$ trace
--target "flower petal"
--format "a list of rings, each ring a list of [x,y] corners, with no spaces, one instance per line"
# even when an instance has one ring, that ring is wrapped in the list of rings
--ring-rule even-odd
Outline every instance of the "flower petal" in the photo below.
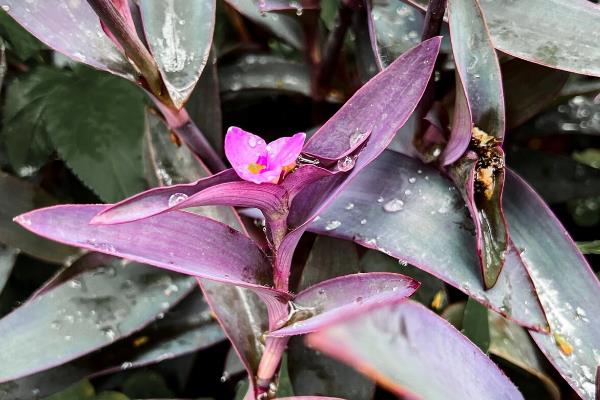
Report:
[[[278,167],[282,168],[295,162],[302,150],[306,137],[306,133],[297,133],[290,137],[282,137],[270,143],[267,148],[269,153],[269,170],[274,169]]]
[[[267,146],[265,141],[258,136],[237,127],[230,127],[227,132],[225,139],[225,153],[233,168],[242,179],[257,183],[261,183],[267,181],[264,177],[260,177],[261,174],[253,173],[249,168],[250,165],[256,163],[260,156],[265,155]]]

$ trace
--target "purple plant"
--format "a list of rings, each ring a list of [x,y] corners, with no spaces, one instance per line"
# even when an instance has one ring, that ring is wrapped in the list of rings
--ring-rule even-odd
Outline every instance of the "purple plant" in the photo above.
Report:
[[[600,284],[586,260],[545,202],[505,163],[505,132],[533,117],[566,82],[563,70],[600,77],[598,54],[572,33],[571,19],[600,20],[600,9],[581,0],[571,6],[552,0],[556,11],[537,16],[531,5],[472,0],[432,0],[384,5],[342,0],[321,46],[318,32],[320,3],[226,0],[230,21],[246,45],[250,42],[245,20],[254,21],[284,42],[282,53],[296,47],[306,63],[300,68],[285,60],[247,58],[232,79],[250,79],[254,67],[266,65],[264,83],[248,82],[248,89],[273,89],[270,74],[282,68],[284,78],[274,86],[308,95],[316,107],[347,96],[340,108],[314,131],[268,140],[232,125],[222,139],[220,126],[198,128],[191,115],[212,118],[205,104],[195,108],[192,92],[208,89],[207,75],[217,79],[210,57],[223,44],[214,39],[216,2],[89,0],[50,5],[43,1],[4,0],[3,10],[50,48],[76,60],[132,81],[145,92],[155,107],[146,111],[145,159],[154,175],[150,189],[111,204],[72,204],[8,209],[17,224],[36,235],[89,251],[39,289],[27,303],[0,319],[1,353],[19,360],[0,365],[0,392],[18,399],[32,383],[49,381],[47,371],[57,371],[57,387],[39,388],[34,397],[51,394],[65,387],[65,370],[77,365],[78,378],[114,371],[115,366],[95,351],[115,341],[125,351],[124,339],[143,329],[131,346],[138,347],[210,309],[241,362],[249,383],[244,399],[284,397],[284,353],[295,346],[292,336],[306,335],[307,344],[359,370],[367,379],[353,376],[347,387],[323,393],[310,384],[307,399],[328,395],[373,398],[375,382],[401,398],[453,399],[476,398],[521,399],[524,395],[486,354],[498,337],[527,343],[514,365],[536,371],[536,352],[527,335],[581,398],[592,399],[598,394],[597,369],[600,364]],[[100,296],[94,293],[92,306],[69,292],[66,282],[94,281],[121,260],[132,262],[119,290],[144,285],[144,264],[159,268],[169,282],[164,288],[146,285],[156,301],[139,289],[125,304],[139,317],[113,324],[117,312],[93,322],[103,335],[61,345],[58,354],[36,354],[36,332],[27,324],[38,319],[60,331],[63,321],[44,316],[59,306],[101,312]],[[518,69],[515,86],[522,86],[526,75],[549,74],[548,84],[513,100],[506,70],[520,60],[502,61],[497,50],[530,62]],[[469,302],[451,304],[443,313],[460,331],[436,314],[449,298],[444,282],[467,294]],[[352,45],[358,68],[349,74],[342,57],[346,34],[352,28],[356,39]],[[153,355],[136,354],[124,369],[162,361]],[[190,344],[189,353],[222,339],[202,331],[202,344]],[[162,305],[186,309],[182,316],[164,320]],[[34,190],[7,176],[6,184],[15,194]],[[308,231],[319,235],[307,260],[304,240]],[[547,42],[547,20],[556,24],[558,32],[552,45]],[[420,20],[421,38],[399,26]],[[197,282],[204,293],[200,301],[186,303]],[[364,77],[357,89],[342,82],[352,74]],[[50,249],[50,262],[66,260],[59,247]],[[531,21],[532,34],[520,25],[512,30],[520,17]],[[443,44],[444,17],[448,20],[450,43]],[[324,235],[344,240],[332,241],[319,252]],[[288,357],[287,368],[309,368]],[[354,243],[370,250],[359,256]],[[14,247],[25,248],[17,232]],[[155,333],[146,326],[157,318]],[[338,364],[331,374],[344,374]],[[523,108],[523,116],[509,113]],[[392,18],[387,7],[397,7]]]

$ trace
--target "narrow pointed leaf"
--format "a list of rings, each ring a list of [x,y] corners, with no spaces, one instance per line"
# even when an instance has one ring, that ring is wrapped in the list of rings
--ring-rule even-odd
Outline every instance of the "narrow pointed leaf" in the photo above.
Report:
[[[287,351],[289,372],[295,394],[304,395],[316,393],[338,396],[348,400],[360,400],[372,398],[375,388],[374,382],[342,363],[307,347],[304,343],[303,338],[297,337],[290,340]],[[351,242],[323,236],[318,236],[315,240],[301,278],[300,289],[305,289],[313,285],[331,278],[360,272],[358,251],[355,244]]]
[[[24,212],[40,207],[56,204],[58,201],[39,188],[31,184],[0,172],[0,242],[19,249],[27,254],[48,262],[61,264],[79,251],[76,249],[53,242],[32,234],[12,222],[12,218]]]
[[[523,399],[516,388],[493,362],[459,332],[443,319],[419,304],[411,301],[405,301],[398,304],[387,305],[329,327],[322,331],[309,335],[308,342],[320,350],[349,364],[374,379],[397,395],[411,398],[442,399],[446,400],[472,398],[501,399]]]
[[[68,1],[57,4],[42,0],[27,1],[17,0],[4,0],[2,9],[41,41],[53,49],[64,54],[74,60],[85,63],[93,67],[111,72],[129,79],[134,80],[134,71],[130,64],[101,28],[99,19],[86,1]]]
[[[402,127],[416,107],[425,89],[431,75],[440,44],[440,37],[435,37],[422,43],[404,54],[386,69],[378,74],[356,92],[350,100],[312,136],[305,146],[305,151],[324,160],[338,160],[338,170],[342,171],[351,168],[350,174],[337,174],[312,185],[299,194],[294,202],[304,207],[292,207],[288,222],[294,229],[286,237],[280,247],[281,264],[287,267],[291,264],[291,256],[302,234],[318,213],[327,206],[350,180],[377,157],[389,145],[398,129]],[[364,146],[357,158],[349,155],[362,145]]]
[[[86,377],[100,376],[117,371],[127,370],[153,364],[203,349],[221,341],[225,338],[218,324],[211,320],[209,308],[198,291],[194,291],[194,285],[190,287],[193,292],[160,319],[126,339],[108,345],[102,349],[51,369],[8,382],[0,385],[0,393],[4,393],[14,400],[41,399],[61,390]]]
[[[473,125],[501,141],[504,137],[505,121],[504,101],[500,68],[494,48],[481,10],[477,0],[450,0],[448,4],[450,34],[457,74],[456,103],[466,102],[466,107],[457,107],[450,139],[441,157],[444,165],[451,164],[464,154],[471,138],[471,129]]]
[[[338,196],[336,200],[310,227],[310,231],[354,241],[366,247],[382,251],[426,271],[459,289],[491,308],[526,326],[542,329],[546,326],[546,321],[529,277],[515,250],[508,253],[506,265],[496,285],[491,289],[486,291],[482,283],[476,249],[475,231],[464,202],[452,183],[434,169],[408,157],[389,151],[383,154],[365,170]],[[350,210],[346,210],[346,205],[351,202],[355,206]]]
[[[485,16],[495,47],[501,51],[522,59],[550,67],[585,75],[600,76],[600,56],[596,50],[595,33],[599,28],[600,7],[586,0],[576,0],[565,2],[558,0],[536,0],[526,1],[500,0],[482,0],[480,4]],[[428,0],[407,0],[423,10],[427,7]]]
[[[528,185],[513,173],[508,173],[504,201],[507,218],[511,227],[511,237],[515,244],[521,251],[521,257],[532,278],[548,320],[552,334],[548,335],[532,333],[533,338],[544,353],[561,374],[583,399],[595,399],[595,375],[600,353],[600,320],[594,317],[600,314],[600,283],[564,228],[543,202]]]
[[[247,372],[252,385],[254,385],[254,379],[264,347],[261,338],[268,328],[267,314],[264,303],[253,292],[239,287],[204,279],[198,280],[209,305]],[[178,147],[172,142],[164,139],[169,134],[163,123],[149,116],[150,128],[147,134],[153,144],[150,154],[152,158],[151,166],[156,164],[155,175],[168,179],[173,183],[189,180],[199,179],[210,175],[209,171],[201,163],[189,168],[193,164],[191,160],[195,158],[189,149],[185,147]],[[234,209],[229,207],[218,206],[197,208],[195,212],[227,224],[246,235],[246,230]],[[189,161],[184,163],[168,162],[173,167],[166,170],[163,168],[173,154]]]
[[[280,337],[314,332],[327,325],[386,303],[396,302],[400,299],[410,296],[418,287],[418,282],[400,274],[378,273],[347,275],[322,282],[300,292],[294,299],[294,304],[300,308],[298,314],[306,313],[309,317],[295,322],[291,321],[283,327],[270,333],[271,336]]]
[[[104,210],[107,206],[83,205],[68,205],[41,209],[19,216],[16,221],[33,232],[63,243],[146,263],[177,272],[243,286],[268,290],[261,285],[269,285],[271,281],[270,265],[263,253],[251,240],[229,227],[207,218],[187,212],[178,211],[124,224],[106,226],[88,224],[93,216]]]
[[[25,304],[0,320],[0,345],[2,354],[13,361],[0,365],[0,383],[18,378],[59,365],[105,346],[142,328],[157,318],[159,314],[181,300],[195,286],[193,279],[183,276],[158,270],[144,265],[133,263],[124,266],[117,260],[109,260],[99,269],[88,271],[41,294],[35,299]],[[106,275],[110,275],[112,279],[106,279]]]
[[[205,0],[199,1],[189,0],[165,1],[143,0],[139,3],[147,41],[161,72],[168,92],[176,107],[181,108],[190,95],[201,75],[209,56],[214,28],[216,4],[215,0]]]

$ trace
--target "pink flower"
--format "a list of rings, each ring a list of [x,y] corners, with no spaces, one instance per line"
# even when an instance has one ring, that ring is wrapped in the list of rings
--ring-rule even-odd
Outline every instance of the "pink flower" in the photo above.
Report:
[[[282,137],[268,144],[260,137],[236,127],[229,127],[225,139],[225,155],[240,178],[259,184],[267,182],[278,184],[283,173],[293,170],[296,160],[302,150],[306,136],[305,133],[298,133],[290,137]]]

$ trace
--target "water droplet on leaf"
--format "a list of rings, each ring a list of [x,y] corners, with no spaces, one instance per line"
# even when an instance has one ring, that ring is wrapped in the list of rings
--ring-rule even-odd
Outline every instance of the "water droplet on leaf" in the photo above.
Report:
[[[386,203],[383,207],[384,211],[391,213],[397,212],[403,209],[404,207],[404,203],[402,200],[394,198]]]
[[[168,205],[169,207],[173,207],[178,204],[184,201],[188,198],[188,195],[181,193],[177,193],[172,195],[171,195],[168,200]]]

